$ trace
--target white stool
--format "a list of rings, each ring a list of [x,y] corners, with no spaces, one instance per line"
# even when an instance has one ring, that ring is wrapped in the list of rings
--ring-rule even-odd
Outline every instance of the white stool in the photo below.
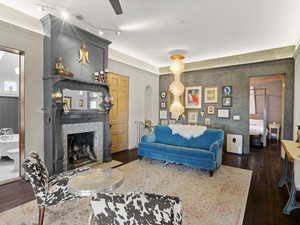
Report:
[[[12,159],[13,161],[14,159],[14,170],[19,170],[19,149],[17,148],[13,149],[11,149],[7,151],[7,153],[8,157]]]
[[[269,126],[269,139],[273,139],[273,138],[277,140],[277,142],[280,138],[280,129],[281,125],[276,123],[270,123]]]

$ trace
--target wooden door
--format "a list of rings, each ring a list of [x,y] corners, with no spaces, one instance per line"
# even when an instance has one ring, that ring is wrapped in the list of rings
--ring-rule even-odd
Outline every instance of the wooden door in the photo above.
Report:
[[[112,153],[122,151],[128,149],[128,110],[129,106],[128,95],[128,91],[129,81],[128,77],[111,73],[108,73],[108,83],[110,87],[110,93],[113,98],[113,107],[109,115],[111,127],[112,141]]]

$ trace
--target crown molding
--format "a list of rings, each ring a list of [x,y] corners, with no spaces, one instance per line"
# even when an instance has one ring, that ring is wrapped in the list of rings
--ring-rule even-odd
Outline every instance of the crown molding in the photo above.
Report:
[[[295,48],[295,51],[293,57],[295,58],[299,56],[300,54],[300,40],[299,42]]]
[[[294,57],[295,51],[295,45],[291,45],[293,46],[288,46],[277,48],[259,51],[242,54],[230,56],[211,59],[193,62],[185,64],[185,72],[192,71],[207,69],[217,68],[245,64],[261,62],[276,60],[290,58]],[[162,75],[171,73],[168,66],[159,68],[159,74]]]
[[[43,35],[43,30],[42,25],[39,19],[33,17],[17,10],[1,3],[0,4],[0,20],[8,24],[15,25],[15,26],[23,29],[24,30],[30,31],[38,34]]]
[[[130,56],[119,51],[111,48],[109,48],[108,54],[108,58],[125,64],[141,69],[155,74],[158,75],[159,75],[159,68],[155,66],[145,62],[137,58]]]

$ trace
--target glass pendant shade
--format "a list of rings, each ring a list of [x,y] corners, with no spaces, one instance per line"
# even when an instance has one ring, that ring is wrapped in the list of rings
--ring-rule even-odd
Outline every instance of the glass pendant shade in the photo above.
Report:
[[[183,61],[184,57],[179,55],[173,55],[175,56],[171,56],[172,61],[170,65],[170,70],[174,75],[174,81],[170,84],[169,89],[171,93],[172,93],[174,97],[173,101],[170,106],[170,112],[172,113],[172,117],[178,119],[180,115],[184,114],[184,107],[181,103],[180,101],[180,97],[184,92],[184,85],[181,83],[180,78],[181,73],[184,72],[184,65]]]

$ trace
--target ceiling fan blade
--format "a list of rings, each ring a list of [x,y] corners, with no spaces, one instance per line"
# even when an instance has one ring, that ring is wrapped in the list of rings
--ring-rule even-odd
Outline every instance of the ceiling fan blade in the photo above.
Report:
[[[109,0],[116,14],[119,15],[123,13],[120,2],[119,0]]]

